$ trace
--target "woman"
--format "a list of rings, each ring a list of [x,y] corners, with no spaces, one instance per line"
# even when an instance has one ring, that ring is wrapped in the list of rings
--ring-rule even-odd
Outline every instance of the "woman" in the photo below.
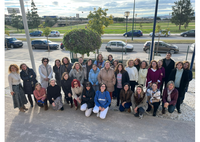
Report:
[[[33,69],[28,68],[26,64],[22,63],[20,66],[20,68],[22,71],[20,72],[20,76],[23,81],[23,85],[24,93],[27,94],[29,102],[30,102],[31,106],[32,108],[33,106],[33,102],[31,94],[33,94],[34,88],[35,88],[35,84],[37,83],[35,71],[34,73]],[[35,102],[37,102],[35,98],[34,96]]]
[[[137,83],[138,79],[138,70],[137,69],[134,65],[134,61],[131,59],[130,58],[127,62],[127,65],[125,69],[128,73],[129,74],[130,82],[131,89],[134,93],[135,89],[135,85],[139,84]]]
[[[49,101],[52,106],[53,109],[55,110],[59,110],[63,111],[64,109],[62,101],[61,90],[61,89],[57,84],[56,86],[56,82],[55,79],[51,79],[49,82],[50,84],[47,88],[47,97]]]
[[[109,108],[109,106],[111,103],[111,99],[108,91],[106,91],[107,89],[107,87],[105,83],[101,83],[100,86],[99,90],[97,91],[94,99],[95,105],[94,109],[93,107],[93,112],[96,113],[97,113],[97,117],[100,117],[101,119],[105,119]]]
[[[62,60],[62,64],[60,68],[60,74],[61,76],[64,72],[68,72],[69,73],[71,71],[73,64],[71,64],[69,58],[67,57],[63,57]]]
[[[104,66],[105,60],[104,62],[102,54],[98,54],[97,59],[98,60],[95,60],[94,64],[96,64],[99,69],[103,68]]]
[[[146,110],[147,110],[148,106],[147,102],[146,104],[147,100],[147,97],[145,93],[143,91],[143,87],[139,85],[136,87],[136,92],[134,94],[132,98],[132,109],[134,113],[135,118],[136,117],[139,117],[141,120],[143,117],[143,115]]]
[[[108,61],[109,61],[111,65],[113,65],[113,61],[114,61],[113,57],[110,53],[108,56]]]
[[[162,108],[162,113],[165,114],[165,109],[169,109],[168,110],[169,113],[173,113],[175,109],[177,100],[178,98],[178,91],[179,90],[175,89],[175,85],[173,81],[169,81],[166,86],[166,87],[163,92],[162,101],[162,106],[163,110]]]
[[[81,96],[81,101],[82,99],[81,103],[81,107],[80,110],[83,111],[85,111],[85,116],[88,117],[91,115],[94,105],[94,103],[95,91],[94,91],[91,83],[90,82],[86,82],[83,92]]]
[[[121,63],[119,63],[115,69],[115,76],[116,80],[115,89],[115,93],[117,97],[117,106],[119,106],[119,101],[120,95],[119,95],[122,88],[123,88],[123,84],[126,83],[130,83],[130,81],[129,76],[127,72],[124,68],[123,64]]]
[[[111,67],[112,69],[113,67],[114,71],[119,62],[118,60],[114,60]]]
[[[55,65],[53,67],[53,72],[55,73],[55,77],[57,85],[60,86],[61,86],[61,73],[60,75],[61,71],[60,72],[61,61],[58,59],[55,60]]]
[[[188,89],[189,83],[192,79],[193,77],[192,71],[190,69],[190,63],[187,61],[185,61],[183,62],[184,66],[184,71],[185,69],[188,73],[188,82],[189,80],[188,84],[186,84],[185,92],[182,99],[181,104],[182,104],[185,97],[185,93],[186,93]]]
[[[110,62],[108,61],[105,62],[105,66],[104,68],[100,70],[98,77],[98,82],[101,83],[105,83],[107,87],[107,91],[110,93],[110,97],[112,100],[112,93],[114,90],[114,86],[116,82],[115,74],[113,69],[111,68],[110,67]]]
[[[48,58],[42,58],[42,65],[39,66],[40,81],[42,86],[42,87],[46,89],[48,87],[49,81],[52,77],[52,73],[53,73],[51,66],[48,64],[49,60]]]
[[[46,89],[41,87],[41,84],[40,83],[36,83],[35,86],[35,91],[34,89],[33,93],[37,101],[38,106],[43,107],[44,105],[44,109],[45,111],[48,110],[47,101]]]
[[[148,99],[147,98],[148,102],[148,107],[147,111],[149,111],[153,108],[154,108],[153,115],[154,116],[156,116],[156,113],[158,108],[160,104],[160,94],[161,94],[158,88],[157,89],[157,85],[158,84],[154,83],[152,84],[152,88],[147,89],[147,93]]]
[[[27,104],[27,100],[24,93],[20,80],[21,79],[19,73],[19,67],[15,64],[11,64],[9,67],[9,72],[10,74],[8,75],[8,79],[10,91],[11,94],[13,99],[13,104],[14,108],[19,108],[20,112],[25,112],[25,110],[29,110],[23,105],[26,104]]]
[[[129,83],[124,83],[123,89],[121,89],[120,93],[120,97],[121,103],[119,109],[122,113],[125,109],[128,109],[129,114],[131,111],[130,106],[132,106],[131,99],[133,93],[131,89],[130,90],[130,86]]]
[[[148,65],[146,61],[143,60],[141,63],[139,73],[138,80],[138,84],[144,87],[146,82],[147,70],[148,72],[147,67]]]
[[[85,64],[84,61],[82,57],[79,57],[78,61],[82,67],[86,65]]]
[[[62,89],[65,94],[65,98],[68,105],[70,101],[71,107],[72,109],[73,105],[72,96],[71,86],[72,78],[70,78],[68,73],[66,72],[64,72],[61,79],[61,83]]]
[[[158,63],[158,67],[161,71],[162,73],[161,74],[162,78],[160,88],[161,95],[162,93],[163,88],[163,84],[165,77],[165,68],[161,65],[163,65],[163,60],[159,60]]]
[[[84,81],[87,82],[88,82],[89,74],[89,73],[92,68],[92,59],[88,59],[86,62],[86,64],[84,68],[83,66],[84,74]]]
[[[181,113],[180,106],[180,105],[182,101],[183,96],[184,96],[186,85],[187,85],[189,81],[188,77],[188,73],[187,71],[183,69],[183,62],[177,62],[176,64],[176,68],[172,70],[171,75],[170,73],[169,80],[170,80],[174,81],[175,87],[178,91],[178,98],[176,106],[177,110],[179,114]]]
[[[89,78],[89,83],[90,81],[95,92],[99,89],[98,75],[100,71],[100,69],[96,67],[98,66],[95,64],[93,64],[91,71],[90,69]]]
[[[82,66],[79,64],[81,63],[75,62],[69,74],[69,75],[71,78],[79,80],[82,85],[84,82],[84,72]]]
[[[71,84],[72,95],[74,102],[75,106],[75,110],[79,109],[78,108],[78,103],[81,104],[81,96],[83,89],[83,87],[81,83],[80,85],[80,81],[76,79],[73,79],[72,83]]]
[[[158,87],[159,89],[160,87],[160,86],[162,79],[162,73],[160,69],[159,70],[157,62],[154,60],[152,60],[149,67],[147,74],[146,87],[151,87],[152,85],[152,83],[156,83]]]
[[[138,72],[139,72],[141,61],[139,58],[136,58],[134,61],[134,66],[137,68]]]

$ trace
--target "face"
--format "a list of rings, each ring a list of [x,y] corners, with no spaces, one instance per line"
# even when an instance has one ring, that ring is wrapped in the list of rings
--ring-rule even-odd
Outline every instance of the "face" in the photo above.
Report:
[[[75,67],[76,70],[79,70],[80,68],[79,64],[76,64]]]
[[[78,87],[78,83],[76,82],[74,82],[74,86],[75,88]]]
[[[110,56],[108,57],[111,62],[112,58],[112,57]]]
[[[55,85],[55,81],[53,79],[50,83],[50,85],[54,87]]]
[[[106,69],[110,68],[110,63],[106,63],[105,66]]]
[[[92,61],[90,59],[87,64],[88,64],[89,67],[92,63]]]
[[[114,62],[114,66],[116,67],[117,66],[117,62]]]
[[[65,57],[63,60],[64,64],[67,64],[68,62],[68,61]]]
[[[47,65],[48,64],[48,60],[46,58],[43,62],[44,65]]]
[[[166,59],[170,59],[171,57],[170,53],[169,55],[168,53],[166,56]]]
[[[37,90],[40,90],[41,88],[42,87],[38,84],[36,87]]]
[[[134,63],[133,61],[129,61],[128,65],[129,63],[129,67],[130,65],[131,67],[135,64]]]
[[[152,62],[152,67],[155,68],[156,68],[156,62]]]
[[[173,84],[169,84],[168,89],[171,90],[174,88]]]
[[[184,69],[188,69],[189,68],[189,64],[188,63],[184,63]]]
[[[122,70],[122,66],[120,64],[118,67],[119,72],[123,71]]]
[[[140,87],[137,87],[137,90],[136,90],[138,94],[141,94],[142,90]]]
[[[11,66],[11,72],[16,72],[16,70],[17,70],[15,66]]]
[[[91,88],[87,86],[86,88],[89,92],[90,89]]]
[[[98,60],[102,60],[102,55],[99,55],[98,58]]]
[[[105,89],[105,85],[102,85],[101,88],[102,93]]]
[[[161,67],[162,67],[162,62],[160,61],[158,61],[158,66]]]
[[[93,65],[93,70],[96,71],[97,70],[97,66]]]
[[[81,58],[79,58],[79,63],[82,64],[83,63],[83,59]]]
[[[147,63],[143,62],[142,61],[141,66],[143,69],[146,68],[146,64]]]
[[[157,86],[158,85],[154,84],[153,83],[152,88],[154,91],[157,90]]]
[[[138,65],[139,64],[137,60],[135,60],[134,64],[135,62],[135,65]]]
[[[124,88],[125,91],[127,91],[129,87],[127,86],[129,85],[125,85]]]
[[[68,74],[65,74],[64,78],[66,81],[69,77]]]
[[[177,66],[177,70],[178,68],[179,70],[182,69],[182,64],[180,62]]]
[[[60,61],[56,61],[56,66],[60,66]]]
[[[27,66],[25,65],[23,65],[21,66],[22,70],[26,70],[27,68]]]

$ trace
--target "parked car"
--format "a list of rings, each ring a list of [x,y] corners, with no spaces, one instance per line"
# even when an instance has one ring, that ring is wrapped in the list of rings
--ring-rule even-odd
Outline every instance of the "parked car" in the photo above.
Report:
[[[193,53],[194,49],[195,43],[194,43],[190,45],[190,49]]]
[[[30,35],[31,36],[41,36],[43,32],[41,31],[33,31],[35,32],[31,32]]]
[[[170,54],[178,53],[179,51],[179,50],[178,46],[166,43],[162,41],[159,41],[158,52],[165,52],[165,53],[169,51],[170,52],[172,53]],[[144,51],[147,53],[151,52],[150,51],[150,47],[152,42],[151,41],[147,41],[144,45],[143,50]],[[156,52],[157,51],[157,47],[158,43],[157,41],[153,42],[155,43],[155,47],[154,52]]]
[[[16,38],[9,37],[5,37],[5,48],[7,43],[8,48],[12,48],[21,47],[23,46],[23,42],[21,40],[17,40]]]
[[[49,36],[53,36],[58,37],[60,36],[60,32],[58,31],[51,31],[51,34],[50,32]]]
[[[129,52],[133,51],[134,48],[133,45],[129,44],[126,44],[125,42],[118,40],[116,41],[112,40],[114,41],[109,41],[106,46],[107,47],[105,47],[108,52],[111,51],[122,51],[122,47],[124,52],[125,50],[126,48],[126,51],[130,51]]]
[[[33,40],[31,43],[33,49],[48,49],[48,45],[49,43],[49,48],[52,49],[58,49],[59,48],[59,44],[58,44],[54,42],[50,42],[52,41],[48,40],[48,44],[46,39],[39,39],[37,40]]]
[[[184,32],[180,34],[180,36],[187,37],[187,36],[190,37],[195,37],[195,30],[190,30],[185,32]]]
[[[61,43],[60,46],[61,49],[65,48],[64,47],[63,43]]]
[[[158,37],[158,36],[163,37],[170,36],[170,31],[168,31],[168,35],[166,34],[167,32],[167,30],[160,30],[159,32],[155,33],[155,36]],[[153,33],[154,32],[152,32],[148,35],[152,37]]]
[[[143,34],[141,30],[133,30],[133,36],[137,36],[138,37],[143,36]],[[123,34],[123,36],[131,37],[132,35],[132,31],[130,31],[128,32]]]

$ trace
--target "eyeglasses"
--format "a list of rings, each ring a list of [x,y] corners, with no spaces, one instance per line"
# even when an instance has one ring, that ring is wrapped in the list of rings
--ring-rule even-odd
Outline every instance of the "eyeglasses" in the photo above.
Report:
[[[49,62],[47,61],[42,61],[45,62]]]
[[[100,86],[103,88],[105,88],[105,86]]]

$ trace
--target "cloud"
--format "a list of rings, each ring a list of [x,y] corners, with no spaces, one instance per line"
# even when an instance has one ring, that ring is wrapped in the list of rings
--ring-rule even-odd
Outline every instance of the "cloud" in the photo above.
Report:
[[[58,3],[59,2],[55,1],[51,3],[53,3],[53,5],[56,5],[57,7]]]

